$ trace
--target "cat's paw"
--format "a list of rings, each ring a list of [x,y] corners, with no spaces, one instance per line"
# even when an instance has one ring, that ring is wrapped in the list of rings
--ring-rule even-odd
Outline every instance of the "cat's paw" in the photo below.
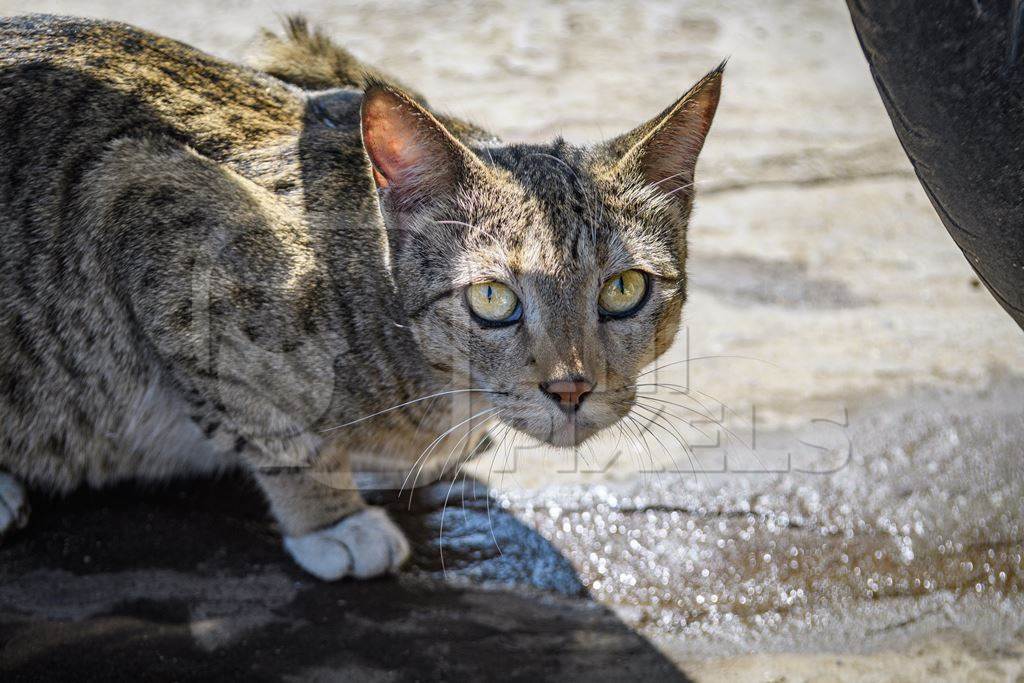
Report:
[[[19,481],[9,474],[0,472],[0,538],[11,532],[24,527],[28,523],[29,513],[28,499],[24,488]]]
[[[384,510],[372,507],[350,515],[329,528],[298,537],[285,537],[283,545],[302,568],[321,579],[336,580],[348,576],[367,578],[398,570],[408,557],[410,550],[408,542],[403,533],[390,519]]]

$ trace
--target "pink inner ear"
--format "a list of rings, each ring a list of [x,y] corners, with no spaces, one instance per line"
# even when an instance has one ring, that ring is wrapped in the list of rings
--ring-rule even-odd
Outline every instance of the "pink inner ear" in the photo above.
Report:
[[[710,93],[702,92],[692,101],[685,104],[672,114],[646,144],[642,158],[642,167],[646,180],[668,194],[684,193],[692,187],[695,164],[711,124],[718,98],[717,89],[712,89]]]
[[[687,120],[680,116],[675,119],[667,122],[663,129],[657,132],[649,142],[643,156],[645,172],[650,182],[665,183],[691,174],[690,169],[694,166],[701,147],[706,127]]]
[[[429,112],[399,93],[383,88],[371,88],[364,96],[361,118],[363,143],[372,164],[374,178],[379,188],[387,188],[387,201],[390,206],[409,208],[440,199],[452,190],[472,159],[472,153],[460,145]]]
[[[417,124],[414,113],[405,111],[401,104],[391,100],[390,96],[383,95],[375,98],[369,103],[363,117],[363,133],[365,146],[374,166],[374,174],[379,186],[384,187],[400,182],[409,175],[422,160],[425,153],[421,137],[415,129]]]

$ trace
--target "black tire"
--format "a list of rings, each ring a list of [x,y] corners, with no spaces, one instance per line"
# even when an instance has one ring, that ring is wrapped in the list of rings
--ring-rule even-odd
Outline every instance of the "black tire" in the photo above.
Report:
[[[941,220],[982,281],[1008,313],[1024,328],[1024,60],[1021,55],[1024,39],[1024,0],[847,0],[852,20],[878,89],[899,138]]]

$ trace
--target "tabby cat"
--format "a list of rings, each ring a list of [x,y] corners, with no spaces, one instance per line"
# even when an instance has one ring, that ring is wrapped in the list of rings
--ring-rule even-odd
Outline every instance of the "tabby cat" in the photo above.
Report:
[[[39,15],[0,20],[0,452],[0,532],[22,527],[28,518],[23,482],[59,492],[81,486],[245,466],[264,490],[288,551],[301,566],[320,578],[369,577],[396,570],[409,553],[407,540],[382,510],[365,505],[354,482],[354,471],[410,473],[432,460],[472,456],[483,430],[500,423],[557,446],[572,447],[625,416],[633,404],[635,379],[674,339],[685,297],[686,228],[692,204],[694,168],[718,102],[722,67],[712,71],[658,116],[625,135],[595,146],[505,144],[475,126],[434,114],[423,101],[294,20],[259,71],[227,63],[182,44],[119,23]]]

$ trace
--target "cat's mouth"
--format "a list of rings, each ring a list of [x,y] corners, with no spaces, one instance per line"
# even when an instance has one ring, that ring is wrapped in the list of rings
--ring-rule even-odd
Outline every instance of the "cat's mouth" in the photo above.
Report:
[[[573,447],[581,444],[604,427],[583,422],[577,419],[568,419],[561,429],[554,429],[549,435],[546,441],[550,445],[562,447]]]
[[[577,446],[604,429],[612,425],[617,419],[597,421],[591,416],[579,413],[567,414],[569,415],[512,416],[504,420],[514,428],[549,445],[569,448]]]
[[[527,395],[506,394],[503,401],[495,401],[496,415],[499,421],[543,443],[560,448],[574,448],[606,429],[612,427],[628,413],[631,406],[632,393],[621,389],[616,391],[596,393],[581,403],[577,409],[569,410],[552,404],[549,396],[539,400],[531,400],[535,397]]]

